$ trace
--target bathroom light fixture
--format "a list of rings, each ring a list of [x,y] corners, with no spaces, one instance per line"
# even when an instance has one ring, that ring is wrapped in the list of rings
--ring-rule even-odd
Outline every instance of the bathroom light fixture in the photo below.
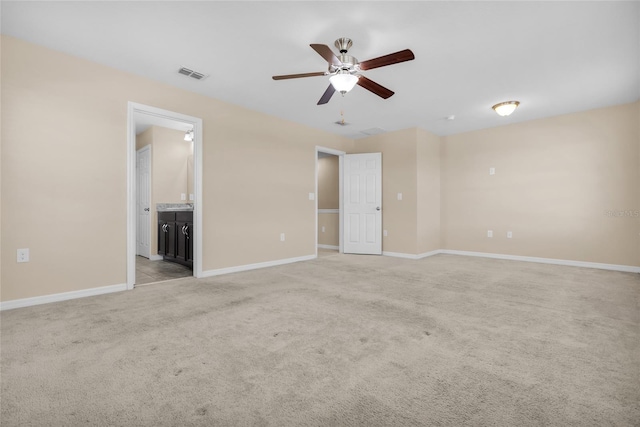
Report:
[[[501,116],[508,116],[513,113],[520,103],[519,101],[505,101],[507,102],[502,102],[495,105],[491,108],[496,111],[495,112]]]
[[[349,73],[348,71],[344,70],[340,70],[338,73],[330,77],[329,79],[332,86],[343,95],[351,90],[356,84],[358,80],[358,77]]]
[[[184,141],[193,141],[194,136],[193,131],[194,130],[190,130],[185,133]]]

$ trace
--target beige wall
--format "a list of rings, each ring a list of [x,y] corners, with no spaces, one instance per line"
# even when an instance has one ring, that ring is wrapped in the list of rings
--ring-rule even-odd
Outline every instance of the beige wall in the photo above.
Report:
[[[334,155],[318,159],[318,209],[339,209],[339,157]]]
[[[416,254],[436,248],[439,239],[442,248],[640,266],[640,219],[605,216],[605,211],[640,211],[640,103],[619,106],[440,138],[414,128],[353,141],[17,40],[2,35],[1,222],[1,301],[126,283],[127,101],[131,101],[202,118],[204,127],[203,156],[203,271],[314,254],[316,204],[307,197],[315,185],[315,145],[321,145],[348,152],[383,152],[383,227],[389,234],[383,241],[383,251]],[[16,264],[15,256],[17,248],[30,248],[31,262]],[[487,228],[494,230],[494,239],[486,239]],[[496,167],[496,176],[488,176],[488,167]],[[514,239],[506,239],[505,232],[513,231]],[[280,233],[286,233],[286,242],[279,241]],[[403,201],[397,201],[397,192],[403,192]]]
[[[163,127],[153,126],[152,159],[152,172],[154,208],[156,203],[183,203],[188,202],[188,164],[189,158],[192,154],[192,143],[184,140],[184,132]],[[186,200],[181,199],[181,194],[185,194]]]
[[[193,188],[193,146],[192,142],[184,140],[184,132],[162,127],[152,126],[137,136],[136,141],[136,150],[149,145],[151,149],[151,183],[150,218],[150,255],[157,255],[157,211],[155,207],[157,203],[188,203],[189,187]],[[182,194],[186,195],[187,200],[182,200]]]
[[[417,129],[417,153],[416,157],[417,169],[417,254],[422,254],[442,248],[441,229],[441,185],[440,178],[441,138],[422,129]]]
[[[335,213],[318,213],[318,244],[322,245],[339,246],[339,214]]]
[[[318,159],[318,209],[339,209],[339,157],[333,156],[323,157]],[[318,213],[318,244],[322,245],[339,246],[339,213]]]
[[[315,146],[320,145],[348,152],[352,142],[348,139],[239,107],[2,35],[2,130],[2,188],[1,297],[3,301],[126,283],[127,143],[127,102],[131,101],[202,118],[204,127],[203,154],[203,270],[208,270],[315,254],[315,203],[307,197],[315,188]],[[31,248],[31,262],[16,264],[15,256],[17,248]],[[286,232],[286,242],[280,242],[279,235]]]
[[[639,219],[632,217],[611,217],[604,214],[608,211],[638,211],[640,207],[639,144],[638,113],[639,103],[635,103],[444,137],[442,160],[442,225],[444,248],[451,249],[627,265],[640,265]],[[494,238],[487,238],[487,230],[493,230]],[[506,239],[507,231],[513,231],[513,239]],[[497,169],[494,176],[488,175],[491,167]]]

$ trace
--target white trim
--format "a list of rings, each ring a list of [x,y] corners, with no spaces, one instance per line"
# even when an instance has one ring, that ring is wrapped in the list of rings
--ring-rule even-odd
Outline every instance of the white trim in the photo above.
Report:
[[[335,250],[339,250],[340,248],[339,246],[333,245],[319,244],[318,243],[317,248],[324,249]]]
[[[157,255],[150,255],[149,260],[152,261],[158,261],[163,260],[163,256],[161,255],[155,254]]]
[[[338,214],[340,213],[340,209],[319,209],[317,210],[318,214]]]
[[[317,258],[317,254],[315,255],[310,255],[292,258],[282,259],[258,263],[237,266],[218,269],[213,270],[203,271],[201,277],[209,277],[233,273],[246,271],[276,266],[298,262],[311,260]]]
[[[203,129],[202,119],[129,101],[127,108],[127,228],[127,289],[133,289],[135,281],[136,238],[135,233],[136,221],[136,193],[135,182],[136,166],[135,155],[136,151],[135,114],[144,114],[189,124],[193,126],[194,136],[194,191],[195,195],[194,206],[194,216],[195,234],[193,235],[195,256],[193,265],[194,277],[202,277],[202,220],[203,216],[202,205],[203,195],[202,191],[203,149],[203,141],[202,137]]]
[[[338,250],[340,253],[344,253],[343,248],[343,223],[344,219],[343,210],[343,159],[346,152],[325,147],[319,146],[315,146],[315,158],[314,162],[315,166],[315,207],[316,211],[315,218],[315,229],[314,231],[316,247],[315,253],[317,258],[318,238],[318,213],[336,213],[334,212],[320,212],[325,210],[318,209],[318,153],[320,152],[337,156],[339,163],[339,208],[337,212],[339,215],[339,243]],[[333,208],[331,211],[335,211]]]
[[[118,292],[127,290],[127,283],[122,283],[124,284],[113,285],[67,292],[28,298],[5,301],[0,303],[0,311],[44,304],[80,298]]]
[[[412,254],[383,251],[382,254],[383,256],[387,256],[401,258],[417,260],[417,259],[421,259],[442,253],[440,249],[420,254]]]
[[[640,273],[640,267],[633,266],[599,263],[579,261],[546,258],[499,254],[478,252],[451,250],[440,250],[439,252],[443,254],[457,255],[489,258],[538,263],[590,268],[636,273]]]

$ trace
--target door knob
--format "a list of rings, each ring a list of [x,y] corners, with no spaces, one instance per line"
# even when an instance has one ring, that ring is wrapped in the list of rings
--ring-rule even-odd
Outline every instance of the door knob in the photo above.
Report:
[[[377,208],[376,206],[376,210],[379,211],[382,209],[378,206]]]
[[[144,211],[149,211],[149,208],[144,208]]]

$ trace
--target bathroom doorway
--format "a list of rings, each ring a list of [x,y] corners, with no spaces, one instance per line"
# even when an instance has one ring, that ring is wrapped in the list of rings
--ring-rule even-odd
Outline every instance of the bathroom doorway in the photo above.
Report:
[[[202,273],[202,214],[201,210],[202,184],[202,119],[130,102],[128,120],[128,210],[127,233],[127,288],[132,290],[135,285],[145,284],[187,276],[201,277]],[[172,224],[171,236],[175,237],[171,244],[188,242],[187,255],[178,248],[175,258],[171,249],[158,247],[159,235],[168,226],[159,230],[159,214],[166,217],[168,212],[174,212],[178,220],[185,222]],[[149,180],[144,181],[145,172],[140,170],[140,161],[146,161],[144,151],[148,149]],[[149,246],[149,251],[145,250],[145,244]],[[184,220],[186,213],[190,218]],[[169,259],[176,262],[163,261]],[[176,179],[176,173],[181,177]]]

